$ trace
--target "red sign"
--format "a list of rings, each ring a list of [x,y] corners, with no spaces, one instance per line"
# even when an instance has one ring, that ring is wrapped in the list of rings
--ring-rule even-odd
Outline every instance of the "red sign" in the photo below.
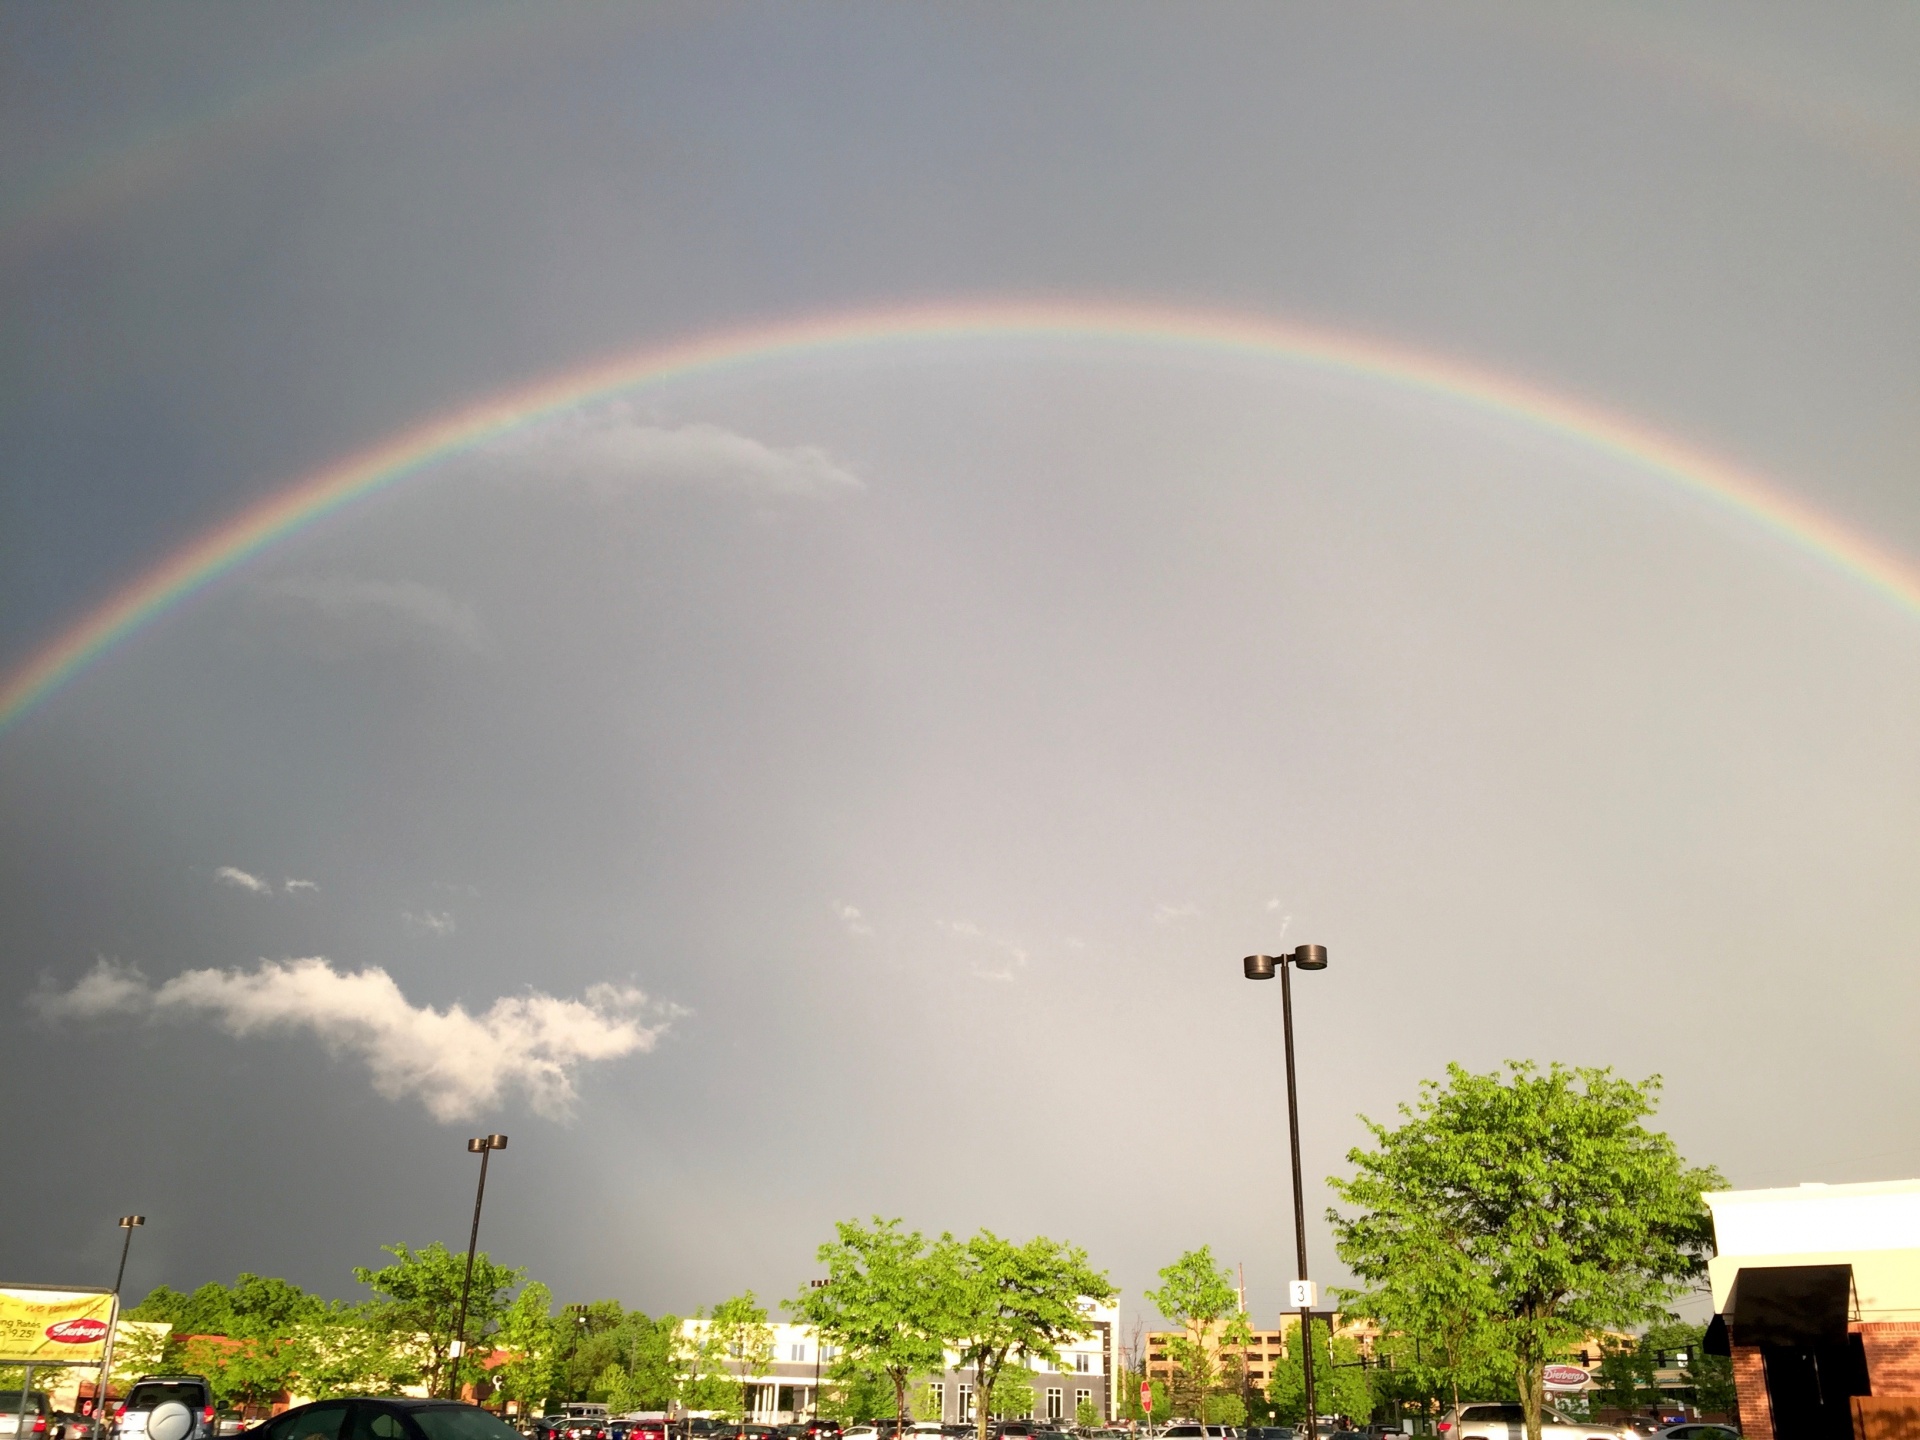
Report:
[[[1589,1379],[1588,1372],[1580,1367],[1566,1364],[1551,1364],[1544,1367],[1543,1374],[1543,1382],[1546,1387],[1561,1389],[1575,1389],[1584,1387]]]
[[[85,1317],[58,1322],[46,1328],[45,1333],[50,1341],[67,1344],[92,1344],[100,1342],[107,1334],[108,1326],[105,1322],[96,1318]]]
[[[1151,1385],[1150,1381],[1142,1379],[1140,1390],[1140,1402],[1143,1413],[1150,1415],[1153,1409]]]

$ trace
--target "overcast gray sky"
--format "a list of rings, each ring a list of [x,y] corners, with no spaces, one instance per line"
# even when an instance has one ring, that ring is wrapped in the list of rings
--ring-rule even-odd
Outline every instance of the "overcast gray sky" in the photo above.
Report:
[[[928,1230],[1043,1232],[1084,1244],[1129,1298],[1183,1248],[1210,1242],[1270,1315],[1290,1275],[1278,989],[1244,984],[1240,955],[1313,939],[1334,962],[1298,985],[1305,1149],[1314,1178],[1449,1061],[1563,1060],[1667,1077],[1662,1117],[1685,1153],[1745,1186],[1916,1174],[1920,617],[1812,554],[1628,461],[1428,394],[1230,355],[989,336],[766,361],[592,405],[453,459],[291,538],[144,629],[0,735],[0,961],[17,997],[0,1055],[9,1192],[0,1279],[105,1284],[123,1211],[144,1211],[128,1288],[271,1272],[338,1296],[385,1242],[464,1241],[472,1133],[504,1129],[482,1242],[560,1292],[679,1312],[739,1290],[792,1294],[834,1219],[881,1211]],[[1374,335],[1596,405],[1713,451],[1920,567],[1920,15],[1907,5],[940,5],[464,7],[327,4],[189,9],[15,5],[0,13],[0,664],[12,668],[117,586],[290,480],[420,420],[607,354],[723,329],[895,304],[1062,299],[1185,306]]]

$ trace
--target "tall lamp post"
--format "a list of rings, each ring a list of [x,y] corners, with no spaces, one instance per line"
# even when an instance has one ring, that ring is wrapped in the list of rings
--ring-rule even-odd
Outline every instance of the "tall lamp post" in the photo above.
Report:
[[[99,1381],[96,1387],[94,1414],[96,1427],[104,1420],[111,1373],[114,1341],[120,1307],[120,1297],[133,1229],[144,1226],[147,1217],[141,1215],[121,1216],[117,1224],[124,1230],[123,1247],[113,1289],[112,1318],[103,1348]]]
[[[1291,1007],[1290,967],[1312,972],[1327,968],[1327,949],[1318,945],[1300,945],[1290,954],[1278,956],[1255,955],[1244,957],[1244,975],[1251,980],[1271,980],[1277,972],[1282,982],[1283,1024],[1298,1275],[1290,1297],[1300,1309],[1304,1392],[1308,1438],[1317,1437],[1317,1414],[1311,1342],[1311,1325],[1315,1295],[1309,1278],[1299,1131],[1294,1040]]]
[[[468,1140],[467,1145],[468,1152],[481,1154],[481,1165],[455,1336],[450,1348],[451,1374],[448,1399],[459,1399],[459,1375],[465,1350],[466,1324],[471,1283],[488,1163],[491,1152],[506,1149],[508,1138],[505,1134],[492,1134]]]

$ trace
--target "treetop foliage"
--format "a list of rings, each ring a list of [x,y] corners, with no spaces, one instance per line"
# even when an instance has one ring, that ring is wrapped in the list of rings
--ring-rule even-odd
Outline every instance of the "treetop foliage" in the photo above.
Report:
[[[1713,1234],[1701,1193],[1726,1185],[1715,1169],[1686,1166],[1669,1137],[1642,1124],[1658,1103],[1659,1076],[1632,1082],[1605,1069],[1509,1061],[1504,1073],[1476,1074],[1451,1064],[1445,1085],[1429,1080],[1395,1127],[1366,1121],[1375,1148],[1350,1151],[1354,1176],[1329,1182],[1352,1212],[1329,1211],[1339,1255],[1370,1289],[1348,1293],[1349,1305],[1409,1334],[1425,1336],[1458,1366],[1477,1352],[1498,1354],[1511,1365],[1532,1438],[1538,1440],[1544,1365],[1587,1332],[1653,1321],[1702,1272]]]

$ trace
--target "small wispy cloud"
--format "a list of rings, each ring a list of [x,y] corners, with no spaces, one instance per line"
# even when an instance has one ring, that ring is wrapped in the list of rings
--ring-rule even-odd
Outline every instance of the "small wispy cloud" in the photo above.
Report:
[[[498,999],[479,1015],[456,1003],[443,1010],[410,1003],[384,969],[341,972],[319,957],[278,962],[262,961],[254,971],[194,969],[154,987],[139,970],[104,958],[68,990],[45,987],[30,997],[31,1006],[47,1021],[96,1021],[120,1015],[161,1020],[203,1018],[236,1038],[272,1031],[303,1031],[316,1037],[331,1053],[355,1057],[368,1067],[376,1091],[390,1100],[417,1097],[435,1119],[448,1123],[495,1108],[509,1095],[520,1093],[541,1116],[565,1121],[578,1098],[574,1080],[581,1065],[651,1051],[684,1009],[654,1001],[633,986],[600,984],[588,987],[577,1000],[536,992]]]
[[[1152,917],[1156,924],[1167,924],[1199,917],[1201,912],[1197,904],[1190,901],[1176,905],[1164,902],[1156,906]]]
[[[284,879],[282,883],[283,893],[290,894],[304,893],[309,894],[319,894],[320,887],[316,882],[304,879],[289,878]]]
[[[271,624],[274,638],[300,644],[306,649],[339,656],[357,652],[429,649],[479,655],[487,649],[487,636],[471,606],[437,588],[414,580],[387,580],[337,574],[288,577],[258,587],[254,593],[257,615]]]
[[[835,901],[832,908],[835,914],[842,922],[850,934],[861,937],[870,936],[874,933],[871,924],[867,922],[858,908],[845,902]]]
[[[274,893],[271,883],[237,867],[227,865],[216,868],[213,873],[215,880],[230,887],[243,889],[255,894],[270,895]]]
[[[970,967],[970,974],[975,978],[993,982],[1012,983],[1019,969],[1025,967],[1031,958],[1029,951],[1019,943],[991,932],[973,921],[937,919],[933,922],[936,927],[986,953],[983,959]]]
[[[864,482],[816,445],[776,446],[707,422],[670,427],[647,423],[624,401],[585,410],[571,412],[502,437],[483,450],[479,458],[537,478],[574,479],[609,497],[637,486],[696,485],[774,495],[817,497],[860,490]]]
[[[1278,911],[1281,907],[1281,900],[1277,897],[1268,899],[1265,907],[1269,912]]]
[[[449,911],[423,910],[419,912],[402,912],[402,923],[410,933],[440,938],[454,934],[457,928],[454,915]]]

